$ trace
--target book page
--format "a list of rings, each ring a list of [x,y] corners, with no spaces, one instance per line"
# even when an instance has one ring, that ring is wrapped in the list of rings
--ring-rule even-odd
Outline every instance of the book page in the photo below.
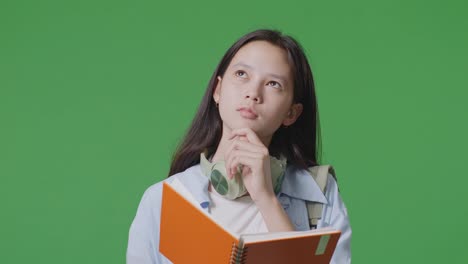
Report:
[[[184,185],[178,178],[174,178],[172,182],[173,183],[169,183],[176,191],[193,204],[196,208],[200,207],[200,205],[197,201],[193,195]]]
[[[246,259],[245,263],[258,263],[281,264],[287,263],[304,264],[329,264],[331,259],[340,235],[340,231],[328,228],[314,230],[286,232],[251,235],[241,235],[246,240],[243,244],[244,248],[242,257]]]
[[[238,242],[237,238],[232,235],[211,219],[209,215],[191,195],[188,188],[182,184],[178,179],[175,183],[177,190],[172,185],[167,182],[163,182],[163,192],[161,209],[160,232],[160,240],[159,249],[162,254],[174,263],[229,263],[232,256],[233,249]],[[180,190],[183,194],[179,193]]]
[[[310,235],[317,234],[315,235],[334,233],[339,232],[339,231],[330,227],[326,227],[326,228],[317,229],[306,231],[301,231],[279,232],[262,233],[254,234],[245,234],[241,235],[241,238],[244,243],[254,242],[259,241],[265,241],[281,239],[297,237],[312,236]]]
[[[239,234],[236,233],[224,227],[225,226],[214,218],[212,216],[208,211],[202,209],[199,202],[196,199],[193,195],[187,188],[179,179],[175,178],[174,179],[169,185],[172,187],[187,200],[196,208],[202,212],[216,224],[223,228],[223,229],[234,237],[239,238]]]

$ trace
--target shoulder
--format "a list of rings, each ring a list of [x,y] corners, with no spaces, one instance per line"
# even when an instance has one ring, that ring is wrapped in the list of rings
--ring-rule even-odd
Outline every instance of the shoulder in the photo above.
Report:
[[[339,263],[350,263],[351,259],[351,239],[352,231],[347,208],[338,188],[338,184],[334,176],[329,173],[327,180],[327,185],[325,194],[328,204],[323,209],[321,222],[320,220],[317,228],[330,226],[340,230],[341,234],[331,262],[332,264]]]
[[[305,194],[304,200],[326,204],[333,204],[339,196],[339,188],[338,183],[334,175],[327,171],[327,177],[319,177],[320,179],[313,177],[310,170],[303,169],[291,166],[287,169],[287,178],[284,180],[289,184],[295,186],[294,191]],[[313,197],[313,199],[307,199],[307,197]],[[323,184],[326,187],[322,188]]]
[[[307,202],[319,203],[323,204],[323,208],[321,217],[318,222],[317,228],[332,227],[341,231],[341,235],[334,253],[331,263],[350,263],[351,255],[351,250],[350,245],[352,232],[347,209],[339,191],[338,184],[334,176],[330,173],[327,174],[326,181],[326,186],[323,193],[308,170],[303,169],[291,168],[286,176],[289,180],[284,179],[288,186],[284,189],[288,192],[288,195],[292,196],[291,200]],[[295,220],[300,219],[291,213],[287,213]],[[304,204],[304,213],[300,214],[308,214]]]
[[[322,217],[320,222],[322,226],[330,225],[339,218],[345,220],[348,216],[346,207],[339,191],[338,184],[334,176],[330,173],[327,174],[325,188],[323,192],[319,185],[309,171],[305,169],[300,169],[296,167],[288,167],[282,187],[282,192],[293,199],[301,200],[307,203],[310,202],[316,204],[322,204],[323,206]]]
[[[308,170],[304,169],[298,168],[290,164],[286,169],[284,178],[283,183],[281,187],[281,192],[291,197],[307,201],[320,203],[327,204],[327,200],[319,185],[316,181],[312,176]]]
[[[327,182],[326,186],[325,191],[324,193],[327,199],[328,203],[332,203],[336,201],[336,198],[339,198],[339,188],[338,183],[336,179],[332,174],[328,173],[327,178]]]
[[[343,213],[347,215],[347,213],[345,205],[340,193],[340,189],[338,183],[336,179],[333,175],[329,173],[327,179],[327,183],[325,191],[325,195],[327,200],[329,204],[339,208],[343,211]]]
[[[135,216],[130,227],[127,248],[127,263],[170,263],[163,255],[159,254],[159,239],[160,219],[163,183],[172,183],[176,178],[181,179],[186,182],[186,179],[194,178],[198,178],[197,173],[197,167],[193,166],[182,172],[173,175],[148,187],[144,192],[140,202]]]
[[[195,165],[190,167],[183,171],[170,176],[160,181],[153,184],[146,189],[143,194],[141,201],[142,204],[145,201],[149,202],[153,204],[160,201],[162,195],[162,191],[163,183],[173,183],[174,179],[178,179],[186,185],[190,186],[192,182],[200,181],[200,170],[199,165]]]

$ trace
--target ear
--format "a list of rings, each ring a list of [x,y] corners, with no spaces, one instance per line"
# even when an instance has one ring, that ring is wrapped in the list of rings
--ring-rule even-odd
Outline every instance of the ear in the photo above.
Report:
[[[282,124],[285,126],[289,126],[293,124],[299,117],[301,114],[303,110],[303,106],[301,103],[297,103],[292,105],[285,119],[284,119]]]
[[[220,102],[219,101],[221,87],[221,83],[220,85],[222,78],[219,76],[217,76],[217,80],[218,80],[214,91],[213,94],[213,98],[216,103]]]

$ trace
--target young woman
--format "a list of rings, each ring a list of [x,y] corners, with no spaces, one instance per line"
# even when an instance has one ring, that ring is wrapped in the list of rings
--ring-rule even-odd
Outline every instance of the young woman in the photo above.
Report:
[[[292,38],[273,30],[257,30],[242,37],[229,48],[214,72],[191,126],[173,158],[167,183],[177,179],[212,216],[233,232],[244,233],[287,231],[310,229],[305,201],[324,203],[322,217],[317,224],[317,228],[330,226],[341,230],[342,234],[339,240],[331,263],[341,264],[350,263],[351,255],[350,249],[351,231],[346,208],[339,194],[336,180],[329,173],[325,194],[320,190],[317,184],[308,173],[307,169],[318,164],[317,160],[320,142],[318,110],[312,73],[306,57],[300,45]],[[148,188],[144,194],[130,229],[126,263],[172,263],[159,252],[159,229],[162,183],[159,182]],[[210,169],[214,163],[222,164],[222,170],[226,170],[229,191],[223,192],[213,181]],[[235,189],[230,185],[235,177],[241,177],[244,187]]]

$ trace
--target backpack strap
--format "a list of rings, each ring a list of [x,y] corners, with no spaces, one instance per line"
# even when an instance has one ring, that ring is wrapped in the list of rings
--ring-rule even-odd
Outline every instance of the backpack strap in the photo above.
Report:
[[[320,165],[318,166],[309,167],[308,170],[309,174],[311,175],[318,185],[323,193],[325,194],[327,182],[327,177],[329,172],[335,178],[335,173],[333,167],[330,165]],[[308,213],[309,223],[311,229],[316,229],[317,227],[318,220],[321,219],[323,208],[323,204],[316,202],[306,201]]]

